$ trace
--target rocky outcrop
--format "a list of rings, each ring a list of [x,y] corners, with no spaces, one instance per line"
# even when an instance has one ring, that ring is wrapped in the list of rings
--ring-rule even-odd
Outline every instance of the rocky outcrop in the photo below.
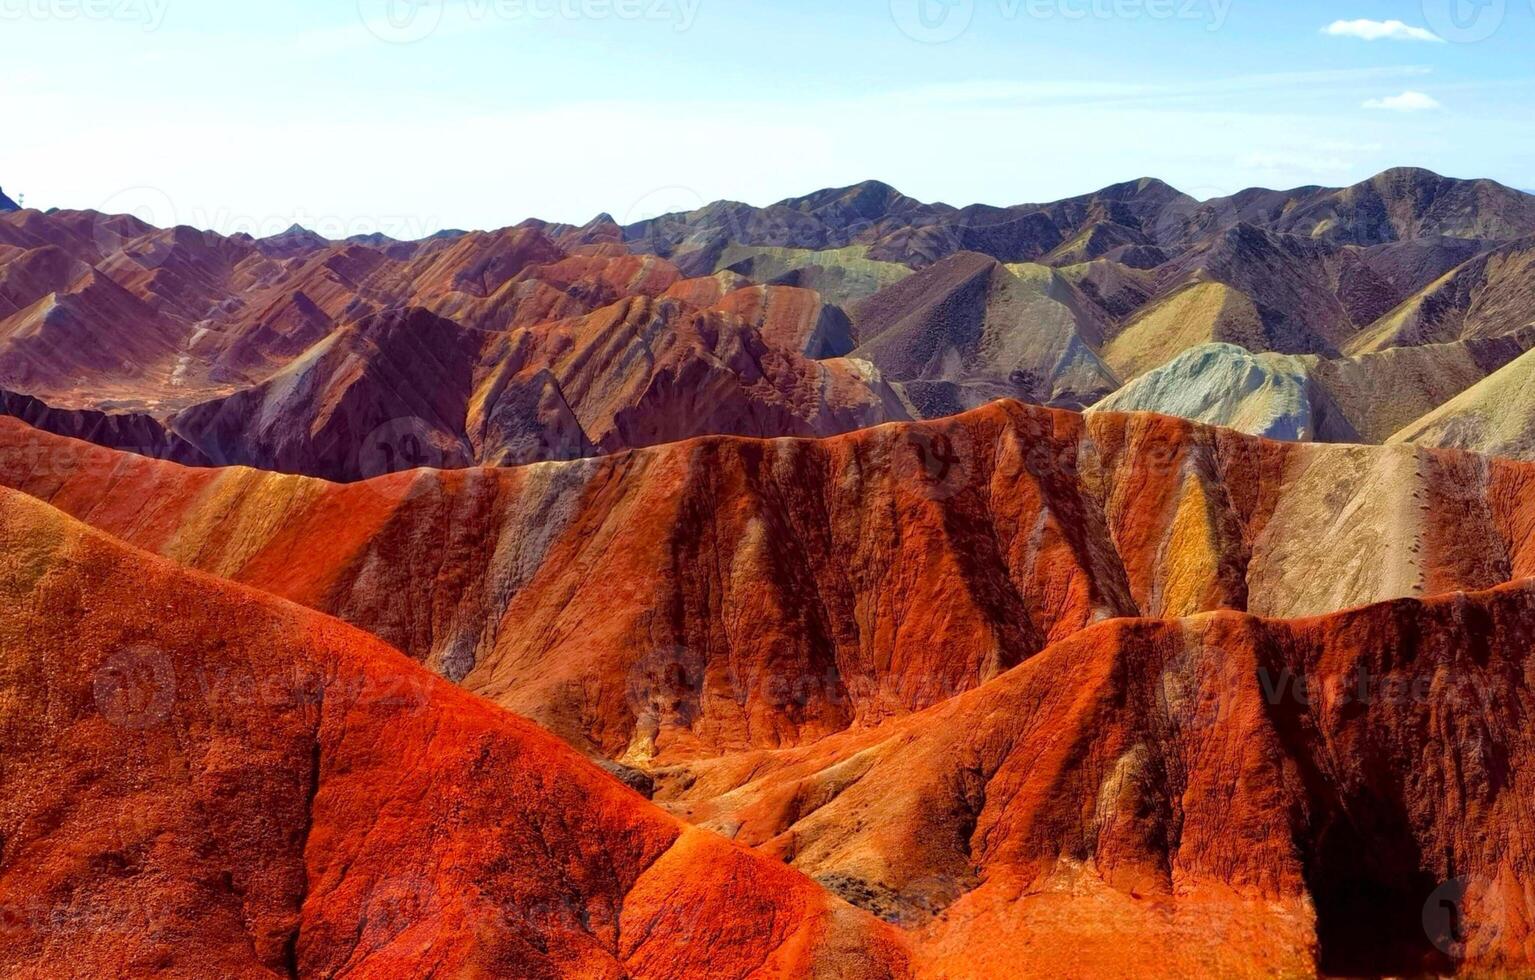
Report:
[[[1128,466],[1098,514],[1033,473],[1069,431],[1027,428],[1065,415],[1009,420],[1039,455],[1016,471],[976,454],[987,489],[895,491],[858,519],[843,508],[888,492],[858,436],[823,459],[742,443],[738,473],[724,442],[691,445],[708,496],[664,479],[663,459],[634,461],[687,518],[682,536],[649,546],[661,501],[643,492],[601,520],[590,501],[624,492],[610,459],[344,486],[250,471],[188,470],[98,448],[31,479],[32,490],[210,570],[336,597],[339,568],[361,571],[349,595],[376,594],[378,610],[411,610],[407,577],[453,622],[494,594],[514,594],[497,649],[463,679],[488,694],[523,671],[535,636],[569,638],[499,694],[553,707],[569,739],[615,747],[621,772],[702,830],[686,830],[527,723],[429,677],[380,643],[321,616],[131,551],[9,490],[0,494],[0,644],[18,704],[50,706],[4,719],[0,960],[13,972],[64,952],[99,973],[388,970],[406,958],[521,975],[624,970],[635,976],[745,975],[765,962],[792,976],[1013,975],[1046,970],[1068,951],[1084,971],[1322,974],[1519,973],[1535,965],[1522,869],[1531,851],[1527,665],[1535,592],[1528,582],[1283,622],[1220,609],[1182,619],[1085,618],[1018,662],[997,659],[1071,597],[1138,603],[1149,572],[1165,598],[1220,581],[1241,557],[1209,555],[1209,543],[1272,535],[1327,526],[1318,508],[1341,507],[1321,553],[1278,552],[1275,580],[1247,565],[1252,605],[1305,579],[1339,584],[1405,552],[1434,567],[1431,591],[1465,584],[1501,526],[1515,545],[1514,564],[1485,574],[1524,574],[1529,468],[1445,454],[1410,455],[1433,469],[1409,496],[1426,501],[1418,530],[1372,554],[1347,519],[1385,488],[1351,473],[1360,500],[1327,500],[1325,453],[1392,454],[1250,442],[1164,420],[1105,416],[1073,436],[1088,486]],[[1094,544],[1095,521],[1116,529],[1100,564],[1123,581],[1004,592],[977,545],[1028,523],[1024,512],[970,537],[982,499],[1041,500],[1039,585]],[[794,492],[882,550],[881,511],[913,546],[880,577],[874,549],[826,564],[856,544],[789,518]],[[519,528],[434,535],[411,514],[517,514],[518,480],[560,482]],[[1141,523],[1158,502],[1144,488],[1211,469],[1225,473],[1226,517],[1196,476],[1166,528]],[[666,582],[638,648],[625,623],[655,558],[698,580]],[[729,646],[656,632],[676,605],[716,611]],[[872,627],[874,663],[855,670],[852,647],[831,644],[818,672],[796,639]],[[861,492],[839,504],[806,483],[836,458],[859,464]],[[992,652],[974,681],[943,672],[968,651]],[[446,591],[489,563],[498,569],[445,610]],[[798,873],[901,927],[888,928],[830,898]],[[12,459],[26,429],[0,423]],[[1125,548],[1135,540],[1164,542],[1140,560]],[[733,729],[729,704],[748,705],[750,722]],[[965,431],[974,440],[999,420],[975,418]],[[111,929],[80,918],[107,910]]]
[[[1359,437],[1325,391],[1311,378],[1308,365],[1298,357],[1273,354],[1256,355],[1230,344],[1212,344],[1190,349],[1167,364],[1140,377],[1093,407],[1096,412],[1157,412],[1266,438],[1297,441],[1359,442]]]
[[[107,448],[194,466],[212,465],[212,461],[194,446],[167,430],[155,419],[145,414],[129,413],[110,414],[91,410],[57,409],[35,398],[0,389],[0,414],[17,419],[38,430],[92,443]]]

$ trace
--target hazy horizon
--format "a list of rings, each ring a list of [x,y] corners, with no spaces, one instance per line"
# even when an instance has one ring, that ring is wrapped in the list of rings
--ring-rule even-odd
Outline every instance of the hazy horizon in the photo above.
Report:
[[[1039,198],[1004,201],[968,201],[962,202],[920,199],[924,204],[948,206],[960,209],[973,205],[988,205],[1002,207],[1013,207],[1031,204],[1049,204],[1079,196],[1083,196],[1117,185],[1144,179],[1163,180],[1149,173],[1052,199]],[[381,231],[363,231],[349,232],[344,228],[324,228],[324,217],[314,224],[307,224],[302,220],[296,220],[280,228],[270,226],[256,229],[262,233],[254,237],[273,237],[300,228],[333,240],[388,233]],[[600,211],[583,220],[573,221],[554,221],[541,215],[526,215],[514,221],[496,225],[473,225],[437,228],[418,237],[424,238],[443,233],[484,231],[493,231],[517,225],[530,220],[547,221],[552,224],[564,224],[580,227],[604,215],[618,219],[611,211]],[[813,188],[785,197],[767,201],[744,201],[733,198],[722,198],[703,203],[738,203],[757,208],[764,208],[787,201],[805,197],[821,191],[847,189],[864,183],[879,182],[891,186],[898,192],[905,194],[903,189],[877,177],[870,177],[851,184]],[[1233,194],[1249,190],[1293,191],[1306,186],[1345,187],[1367,181],[1389,170],[1408,169],[1430,169],[1404,164],[1339,184],[1319,185],[1297,185],[1290,187],[1255,185],[1237,189]],[[245,228],[220,229],[182,221],[181,225],[226,235],[255,234],[252,230]],[[1442,177],[1468,181],[1491,179],[1484,176],[1440,173]],[[50,204],[40,210],[95,210],[87,208],[77,208],[68,204]],[[683,212],[667,210],[648,216],[654,218]],[[1162,181],[1180,192],[1184,190],[1173,181]],[[1523,193],[1535,195],[1535,190],[1524,188],[1512,188]],[[134,208],[123,211],[115,211],[103,213],[134,213]],[[151,212],[155,210],[152,200],[149,207],[139,209]],[[28,202],[26,208],[38,207],[35,203]],[[1202,203],[1212,198],[1198,198]],[[141,215],[148,220],[149,215]]]
[[[605,211],[623,224],[724,199],[756,205],[877,178],[924,202],[1011,204],[1057,200],[1146,175],[1205,200],[1249,187],[1344,186],[1399,165],[1535,188],[1535,137],[1507,123],[1507,105],[1535,93],[1527,56],[1535,25],[1531,5],[1369,0],[1263,5],[1247,0],[861,0],[830,11],[804,1],[724,4],[718,0],[361,0],[328,10],[285,0],[253,10],[195,0],[10,0],[0,6],[11,49],[0,74],[12,131],[0,152],[0,186],[32,206],[131,212],[158,223],[273,234],[292,225],[417,239],[446,228],[497,228],[532,217],[578,225]]]

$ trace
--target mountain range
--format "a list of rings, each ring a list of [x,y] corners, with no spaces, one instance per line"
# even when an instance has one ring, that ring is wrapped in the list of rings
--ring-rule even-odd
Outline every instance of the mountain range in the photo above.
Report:
[[[1051,204],[957,207],[919,202],[874,181],[758,207],[729,202],[631,224],[542,222],[400,242],[379,235],[333,243],[301,227],[261,240],[84,211],[0,209],[0,817],[0,968],[9,975],[283,976],[833,977],[1518,975],[1535,971],[1535,783],[1522,775],[1535,747],[1535,400],[1535,197],[1498,185],[1400,169],[1344,189],[1253,190],[1202,202],[1149,178]]]
[[[350,481],[408,465],[464,466],[578,458],[701,435],[831,435],[878,423],[944,417],[1005,397],[1058,407],[1167,412],[1263,435],[1337,442],[1407,441],[1516,455],[1532,451],[1487,419],[1484,392],[1509,389],[1535,333],[1530,236],[1535,236],[1535,198],[1488,181],[1460,181],[1399,169],[1347,189],[1250,190],[1200,203],[1155,180],[1135,181],[1055,204],[959,208],[918,202],[876,182],[758,207],[726,203],[621,227],[604,215],[581,227],[532,221],[496,232],[449,233],[411,244],[375,237],[334,244],[300,228],[263,241],[86,212],[13,210],[0,219],[0,387],[34,424],[131,450]],[[1253,369],[1261,382],[1233,388],[1231,378]],[[390,445],[374,445],[409,436],[416,459]]]

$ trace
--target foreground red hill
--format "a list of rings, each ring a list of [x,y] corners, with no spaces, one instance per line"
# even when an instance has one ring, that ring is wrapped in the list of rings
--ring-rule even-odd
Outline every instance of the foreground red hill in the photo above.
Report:
[[[832,898],[795,872],[667,817],[534,726],[432,677],[378,641],[331,619],[131,550],[23,495],[0,490],[0,737],[7,747],[0,782],[0,969],[7,976],[367,976],[666,977],[824,975],[882,978],[906,973],[899,939],[888,927]]]
[[[48,976],[59,961],[87,974],[406,976],[427,968],[454,975],[695,977],[818,975],[852,977],[1047,975],[1068,960],[1092,975],[1514,974],[1535,970],[1534,902],[1522,872],[1531,859],[1531,637],[1535,635],[1535,590],[1527,581],[1484,593],[1385,604],[1291,623],[1222,612],[1183,620],[1115,620],[1081,632],[981,686],[918,714],[791,748],[692,760],[654,770],[658,800],[759,850],[761,857],[670,820],[534,727],[433,678],[380,643],[333,620],[129,550],[34,500],[0,492],[0,648],[8,709],[0,718],[10,750],[0,777],[1,966],[11,975]],[[835,901],[782,861],[904,926],[900,932]]]

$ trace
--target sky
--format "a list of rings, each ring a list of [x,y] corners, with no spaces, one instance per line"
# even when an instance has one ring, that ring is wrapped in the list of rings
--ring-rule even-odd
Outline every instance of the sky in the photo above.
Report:
[[[760,205],[821,188],[879,178],[922,200],[1003,205],[1052,200],[1143,176],[1157,176],[1202,199],[1253,186],[1346,185],[1396,165],[1535,188],[1535,0],[363,0],[0,0],[0,188],[29,205],[135,213],[153,222],[272,235],[297,222],[335,238],[378,231],[413,239],[446,228],[497,228],[531,217],[580,223],[603,211],[628,222],[725,198]]]

